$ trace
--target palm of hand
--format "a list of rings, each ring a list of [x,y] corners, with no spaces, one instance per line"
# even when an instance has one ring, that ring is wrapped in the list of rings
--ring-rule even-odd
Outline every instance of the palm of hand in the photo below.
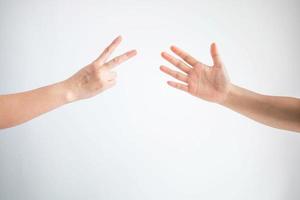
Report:
[[[172,51],[184,60],[183,61],[172,56],[164,52],[162,53],[162,57],[182,71],[180,72],[176,71],[169,68],[165,66],[161,66],[161,70],[167,74],[184,83],[169,81],[168,82],[169,85],[176,88],[187,92],[195,96],[208,101],[220,103],[220,102],[224,101],[228,93],[230,82],[223,65],[218,54],[215,44],[212,44],[211,49],[211,54],[214,62],[214,66],[210,66],[203,64],[185,52],[176,47],[172,46],[171,49]]]
[[[226,96],[228,89],[228,84],[229,82],[226,73],[222,67],[211,67],[204,65],[200,65],[202,66],[195,66],[190,72],[188,78],[188,92],[193,95],[201,98],[208,101],[219,102],[223,101],[226,97]]]

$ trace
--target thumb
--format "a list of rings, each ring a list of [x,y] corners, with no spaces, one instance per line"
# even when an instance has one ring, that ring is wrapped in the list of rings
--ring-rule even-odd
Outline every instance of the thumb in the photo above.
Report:
[[[212,43],[211,45],[210,52],[211,50],[211,54],[213,61],[214,66],[221,66],[222,64],[222,62],[219,54],[218,51],[217,47],[215,43]]]

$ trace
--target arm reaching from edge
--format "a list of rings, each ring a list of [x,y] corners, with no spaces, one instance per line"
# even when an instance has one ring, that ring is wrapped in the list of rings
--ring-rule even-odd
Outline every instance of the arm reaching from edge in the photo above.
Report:
[[[182,90],[202,99],[222,105],[243,115],[256,121],[272,127],[293,131],[300,132],[300,99],[289,97],[269,96],[256,93],[237,86],[231,83],[219,54],[215,42],[211,46],[211,54],[213,62],[213,66],[206,65],[200,62],[187,53],[177,47],[173,46],[171,48],[172,52],[181,58],[181,60],[165,52],[162,53],[162,57],[180,70],[180,71],[173,70],[165,66],[160,67],[161,71],[171,76],[180,81],[181,82],[168,81],[167,83],[172,87]]]
[[[115,85],[116,81],[116,72],[112,71],[113,68],[136,55],[136,51],[134,50],[129,51],[108,61],[107,60],[123,39],[119,36],[109,45],[95,61],[83,68],[71,77],[64,81],[30,91],[20,93],[4,95],[0,95],[0,129],[12,127],[25,122],[65,104],[83,99],[92,97]]]

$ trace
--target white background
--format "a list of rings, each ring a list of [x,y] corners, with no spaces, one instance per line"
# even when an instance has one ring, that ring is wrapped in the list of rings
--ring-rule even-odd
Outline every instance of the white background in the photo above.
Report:
[[[162,200],[204,199],[253,200],[295,200],[300,198],[300,134],[278,130],[257,123],[227,109],[201,100],[167,86],[165,82],[170,78],[159,72],[159,65],[167,63],[160,58],[160,51],[167,50],[172,43],[181,47],[205,63],[211,64],[208,45],[215,40],[219,45],[221,54],[233,83],[261,93],[300,97],[299,60],[299,2],[290,0],[264,1],[257,0],[241,1],[199,1],[195,0],[175,1],[148,1],[134,0],[128,1],[54,0],[48,1],[34,0],[20,1],[12,0],[8,1],[0,0],[0,93],[5,94],[28,90],[63,80],[93,60],[113,38],[120,34],[125,39],[114,55],[136,47],[139,53],[137,57],[118,68],[118,83],[116,87],[92,99],[70,104],[17,127],[0,131],[0,200],[35,200],[78,199],[133,200],[137,199]]]

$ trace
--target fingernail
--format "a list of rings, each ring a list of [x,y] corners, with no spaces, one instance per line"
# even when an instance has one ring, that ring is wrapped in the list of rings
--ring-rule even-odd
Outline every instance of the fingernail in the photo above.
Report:
[[[131,51],[135,54],[137,54],[137,50],[133,50]]]
[[[120,35],[115,39],[117,40],[121,40],[122,38],[122,36]]]

